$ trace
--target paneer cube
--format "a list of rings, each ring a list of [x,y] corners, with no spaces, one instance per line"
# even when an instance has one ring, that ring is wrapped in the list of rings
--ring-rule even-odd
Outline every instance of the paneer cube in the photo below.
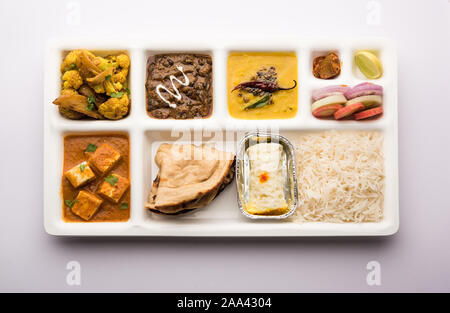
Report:
[[[82,189],[77,196],[74,202],[75,202],[71,209],[73,213],[79,216],[85,220],[89,220],[97,211],[101,204],[102,204],[103,200],[91,193]]]
[[[118,203],[125,192],[129,186],[129,180],[119,175],[115,174],[111,174],[106,177],[104,182],[99,186],[98,193],[102,195],[116,203]]]
[[[105,143],[96,149],[96,151],[90,156],[89,163],[93,165],[97,169],[101,172],[105,173],[111,169],[117,162],[121,156],[119,152],[114,149],[111,145]]]
[[[94,173],[87,163],[88,162],[83,162],[68,170],[65,174],[66,178],[68,179],[73,186],[73,187],[77,188],[95,179],[95,175]]]

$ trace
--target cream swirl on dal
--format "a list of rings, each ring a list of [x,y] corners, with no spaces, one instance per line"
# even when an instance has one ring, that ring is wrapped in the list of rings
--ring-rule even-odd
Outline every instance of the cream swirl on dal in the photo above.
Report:
[[[156,92],[160,98],[170,106],[170,107],[175,108],[178,106],[174,103],[172,103],[163,97],[160,92],[160,89],[163,89],[179,101],[182,97],[177,87],[175,86],[174,81],[176,81],[182,85],[183,86],[188,86],[189,84],[189,79],[185,73],[184,74],[182,66],[177,66],[177,69],[183,74],[185,82],[184,83],[173,75],[170,75],[170,79],[172,86],[172,87],[175,92],[175,93],[171,92],[168,88],[161,84],[158,84],[156,88]]]

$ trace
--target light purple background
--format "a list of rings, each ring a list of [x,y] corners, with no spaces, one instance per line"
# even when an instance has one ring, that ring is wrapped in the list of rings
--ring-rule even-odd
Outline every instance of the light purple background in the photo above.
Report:
[[[242,1],[163,1],[166,5],[151,1],[1,1],[0,5],[0,81],[1,95],[0,218],[0,291],[155,291],[248,292],[353,291],[377,292],[384,291],[450,291],[450,149],[449,56],[450,4],[448,0],[406,1],[377,1],[381,6],[381,25],[367,25],[368,0],[344,1]],[[263,30],[269,37],[281,33],[303,36],[391,36],[398,45],[400,216],[400,230],[396,236],[385,238],[210,239],[170,238],[59,238],[46,235],[43,226],[42,190],[43,172],[43,75],[44,45],[47,38],[55,36],[116,36],[117,40],[130,35],[149,36],[158,31],[164,31],[176,40],[176,36],[186,36],[189,30],[199,32],[206,26],[231,36],[236,32],[250,33]],[[82,270],[82,286],[71,287],[66,284],[66,263],[72,260],[80,262]],[[366,283],[366,265],[371,259],[381,263],[382,286],[369,287]],[[68,2],[80,3],[81,25],[71,27],[66,21]]]

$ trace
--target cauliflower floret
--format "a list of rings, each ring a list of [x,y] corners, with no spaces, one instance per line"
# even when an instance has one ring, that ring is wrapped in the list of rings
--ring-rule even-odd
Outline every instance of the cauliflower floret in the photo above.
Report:
[[[123,87],[122,83],[118,82],[113,82],[113,85],[115,89],[120,91],[121,89],[122,91]]]
[[[125,68],[119,71],[115,74],[114,73],[113,78],[112,76],[114,82],[125,83],[128,74],[128,70],[129,69]]]
[[[61,71],[64,72],[71,70],[75,70],[81,66],[81,61],[80,56],[81,50],[73,50],[68,53],[61,65]]]
[[[125,69],[129,68],[130,64],[130,61],[128,56],[124,54],[121,54],[116,57],[118,65],[122,68]]]
[[[63,83],[63,87],[64,89],[71,88],[78,89],[83,83],[83,81],[78,71],[74,70],[69,70],[64,73],[62,77]]]
[[[81,49],[77,50],[74,50],[69,52],[65,58],[61,65],[61,70],[63,73],[70,70],[75,70],[80,68],[82,63],[81,60],[81,52],[85,51],[89,57],[94,58],[95,58],[95,55],[91,52],[87,50],[79,50]]]
[[[100,114],[109,119],[113,119],[114,120],[119,119],[126,115],[128,112],[129,105],[129,101],[128,97],[126,93],[124,93],[121,98],[111,98],[106,101],[99,106],[98,110]]]
[[[107,58],[97,57],[96,65],[103,71],[104,71],[109,68],[114,67],[112,68],[117,68],[118,66],[117,62],[109,57]]]
[[[71,88],[65,88],[67,89],[63,89],[61,92],[61,95],[78,95],[78,93],[75,89]]]
[[[105,80],[103,84],[107,95],[110,96],[112,92],[113,93],[117,92],[121,89],[116,89],[116,86],[109,80]]]

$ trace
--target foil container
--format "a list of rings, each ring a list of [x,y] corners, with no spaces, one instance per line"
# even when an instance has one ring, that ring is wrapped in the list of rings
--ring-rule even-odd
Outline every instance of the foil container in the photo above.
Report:
[[[287,138],[280,135],[266,134],[256,132],[247,134],[241,141],[238,147],[238,152],[236,158],[236,181],[238,194],[237,198],[240,211],[245,216],[252,219],[272,219],[279,220],[284,219],[292,215],[295,211],[297,207],[298,201],[295,154],[294,148]],[[250,162],[247,150],[250,146],[261,143],[277,143],[281,144],[283,148],[282,157],[283,189],[286,202],[288,206],[289,211],[281,215],[260,215],[250,214],[246,209],[250,195]]]

